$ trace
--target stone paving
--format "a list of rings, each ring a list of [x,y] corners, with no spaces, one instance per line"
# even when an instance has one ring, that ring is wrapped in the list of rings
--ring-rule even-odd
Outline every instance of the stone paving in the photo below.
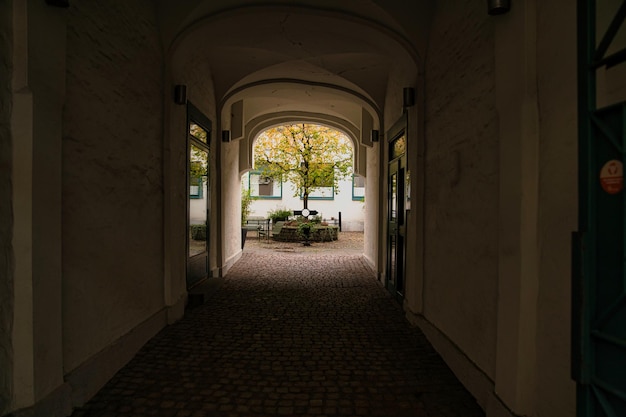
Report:
[[[128,416],[191,417],[305,416],[484,417],[484,413],[445,365],[419,330],[408,324],[399,305],[384,291],[359,255],[341,250],[326,251],[296,249],[288,251],[253,244],[248,246],[241,259],[231,270],[221,286],[211,293],[205,304],[188,312],[182,320],[162,331],[87,404],[74,412],[73,417],[124,417]]]

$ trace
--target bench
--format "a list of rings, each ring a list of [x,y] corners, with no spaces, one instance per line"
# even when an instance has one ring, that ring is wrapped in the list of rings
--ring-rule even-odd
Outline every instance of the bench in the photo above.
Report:
[[[283,221],[277,221],[277,222],[273,224],[271,234],[272,232],[272,237],[277,236],[279,235],[282,228],[285,222]]]
[[[269,229],[270,219],[267,219],[259,217],[251,217],[246,220],[246,222],[241,226],[245,229],[251,231],[256,231],[258,237],[260,241],[261,237],[269,238]]]

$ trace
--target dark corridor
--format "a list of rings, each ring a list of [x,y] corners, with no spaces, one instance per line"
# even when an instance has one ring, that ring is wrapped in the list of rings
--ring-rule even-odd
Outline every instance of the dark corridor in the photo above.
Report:
[[[181,416],[381,416],[460,417],[485,416],[474,399],[459,383],[419,330],[408,324],[400,307],[375,279],[359,254],[344,253],[265,252],[245,252],[219,288],[209,296],[203,305],[188,312],[181,321],[164,329],[84,407],[75,411],[73,417]]]

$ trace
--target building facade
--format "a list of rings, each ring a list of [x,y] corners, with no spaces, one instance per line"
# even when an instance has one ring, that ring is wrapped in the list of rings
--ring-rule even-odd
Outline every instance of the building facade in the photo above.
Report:
[[[354,175],[337,181],[338,182],[336,191],[334,186],[320,187],[313,191],[309,198],[309,209],[316,211],[321,219],[337,223],[341,220],[341,231],[364,232],[365,196],[365,177]],[[303,200],[295,185],[288,181],[283,182],[262,176],[260,171],[251,170],[242,176],[242,187],[250,192],[253,199],[250,206],[250,216],[256,218],[267,218],[273,211],[280,210],[297,211],[303,209]]]

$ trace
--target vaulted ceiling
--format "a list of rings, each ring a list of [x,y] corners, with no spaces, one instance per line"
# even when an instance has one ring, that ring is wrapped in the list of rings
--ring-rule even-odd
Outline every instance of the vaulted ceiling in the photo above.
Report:
[[[243,126],[253,121],[258,125],[293,115],[308,115],[337,123],[365,137],[364,129],[381,128],[383,109],[390,96],[390,87],[396,95],[399,87],[415,84],[427,29],[425,23],[431,1],[374,0],[352,0],[278,1],[186,0],[174,2],[161,0],[159,10],[162,36],[169,53],[181,47],[202,55],[208,60],[223,128],[230,128],[233,103],[243,103]]]

